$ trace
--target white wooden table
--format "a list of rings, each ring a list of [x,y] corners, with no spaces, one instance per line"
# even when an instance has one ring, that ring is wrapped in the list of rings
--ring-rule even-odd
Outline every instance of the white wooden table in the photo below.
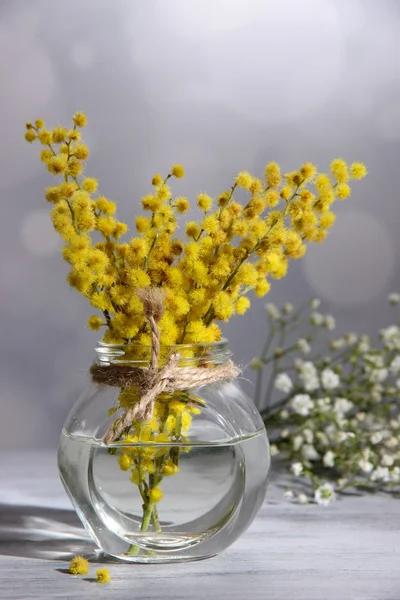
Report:
[[[0,598],[6,600],[100,598],[123,600],[237,600],[241,599],[288,600],[400,600],[400,501],[389,496],[347,497],[326,508],[314,505],[300,506],[283,499],[284,482],[281,476],[272,480],[265,504],[251,528],[229,549],[219,557],[206,561],[176,565],[143,565],[107,564],[113,581],[105,586],[94,583],[87,577],[72,577],[65,572],[70,558],[77,553],[92,553],[93,546],[72,509],[58,478],[54,452],[27,452],[19,454],[0,455]],[[98,567],[95,563],[91,570],[93,574]]]

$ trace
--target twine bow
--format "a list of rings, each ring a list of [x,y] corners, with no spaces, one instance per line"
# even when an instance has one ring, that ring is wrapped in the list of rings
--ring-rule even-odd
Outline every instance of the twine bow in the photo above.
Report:
[[[118,365],[92,365],[90,372],[93,382],[122,388],[136,386],[139,390],[139,399],[137,403],[117,419],[104,438],[104,443],[109,444],[119,438],[125,429],[135,421],[147,422],[152,419],[155,399],[163,392],[171,393],[197,387],[223,379],[235,378],[239,375],[239,370],[232,361],[228,360],[225,364],[212,367],[178,367],[181,356],[178,351],[171,354],[165,366],[159,369],[160,343],[160,334],[158,324],[163,314],[163,292],[158,288],[145,288],[137,291],[137,295],[143,304],[145,315],[149,323],[151,334],[151,355],[149,367],[143,368]]]

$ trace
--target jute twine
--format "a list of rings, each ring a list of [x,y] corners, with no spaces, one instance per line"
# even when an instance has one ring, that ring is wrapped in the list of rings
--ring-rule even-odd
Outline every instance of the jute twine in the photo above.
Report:
[[[104,366],[93,364],[90,370],[93,382],[121,388],[130,387],[137,387],[139,391],[139,400],[117,419],[104,438],[104,443],[109,444],[118,439],[126,428],[136,421],[147,422],[152,419],[155,399],[162,393],[166,392],[171,394],[176,391],[187,390],[218,381],[237,377],[239,373],[238,367],[229,359],[225,364],[214,366],[178,367],[181,356],[179,352],[171,353],[166,364],[162,368],[158,367],[160,352],[160,333],[158,324],[163,314],[163,294],[159,288],[144,288],[136,292],[144,307],[144,313],[149,323],[151,334],[151,355],[149,367],[145,368],[115,365]]]

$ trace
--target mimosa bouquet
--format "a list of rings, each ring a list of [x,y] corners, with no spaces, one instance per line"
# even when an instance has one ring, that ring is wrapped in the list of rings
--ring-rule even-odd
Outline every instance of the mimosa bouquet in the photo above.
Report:
[[[204,402],[193,393],[194,389],[213,381],[236,377],[238,371],[231,361],[220,366],[207,359],[208,349],[221,340],[220,322],[226,322],[235,314],[242,315],[250,308],[250,292],[261,298],[269,292],[271,280],[285,277],[290,259],[302,258],[309,242],[322,243],[336,218],[332,208],[336,199],[343,200],[350,196],[350,179],[362,179],[366,174],[365,165],[356,162],[348,166],[343,159],[334,159],[330,166],[331,175],[319,172],[314,164],[306,162],[297,170],[283,175],[277,162],[267,163],[263,179],[244,171],[239,172],[230,186],[215,198],[202,191],[195,200],[200,216],[195,220],[188,220],[183,231],[179,228],[178,218],[189,211],[191,204],[186,197],[173,195],[169,183],[184,176],[184,167],[176,163],[166,176],[153,175],[151,192],[141,198],[144,214],[136,217],[136,234],[132,236],[126,224],[116,220],[116,203],[98,193],[98,181],[83,174],[90,150],[81,138],[81,130],[87,123],[86,116],[78,111],[73,117],[71,127],[45,128],[42,120],[27,124],[26,140],[41,143],[41,159],[49,172],[58,178],[57,184],[46,189],[45,198],[52,205],[51,216],[54,227],[64,241],[63,257],[71,266],[68,283],[85,297],[98,313],[89,318],[88,327],[103,331],[102,344],[123,349],[123,356],[116,365],[94,365],[91,376],[95,382],[114,386],[119,390],[115,405],[108,408],[116,418],[104,437],[110,453],[115,455],[121,470],[129,473],[130,480],[139,490],[143,508],[142,532],[152,525],[154,531],[161,531],[156,505],[163,497],[163,480],[179,472],[181,453],[191,449],[186,444],[193,416],[204,410]],[[147,358],[150,364],[147,369],[131,368],[129,362]],[[202,345],[204,354],[196,355],[195,346]],[[244,191],[247,197],[244,203],[237,201]],[[147,442],[147,448],[138,448],[137,442]],[[129,553],[138,552],[134,544]]]

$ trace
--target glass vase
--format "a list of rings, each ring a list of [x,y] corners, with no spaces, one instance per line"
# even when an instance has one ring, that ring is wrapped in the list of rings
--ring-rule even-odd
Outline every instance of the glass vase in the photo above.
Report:
[[[234,542],[252,522],[264,499],[270,460],[268,440],[263,422],[253,403],[242,391],[237,380],[224,380],[205,385],[200,388],[160,395],[156,400],[151,421],[132,423],[114,443],[105,444],[103,439],[120,413],[138,401],[138,390],[127,387],[120,389],[107,385],[90,383],[71,411],[63,428],[59,445],[58,462],[61,479],[83,524],[99,547],[107,554],[124,561],[150,563],[192,561],[215,556]],[[231,356],[227,342],[223,340],[214,344],[182,345],[161,349],[161,361],[166,361],[171,352],[179,351],[181,358],[179,366],[198,366],[209,368],[225,363]],[[98,364],[148,367],[151,348],[139,346],[133,351],[121,345],[108,345],[100,342],[96,349]]]

